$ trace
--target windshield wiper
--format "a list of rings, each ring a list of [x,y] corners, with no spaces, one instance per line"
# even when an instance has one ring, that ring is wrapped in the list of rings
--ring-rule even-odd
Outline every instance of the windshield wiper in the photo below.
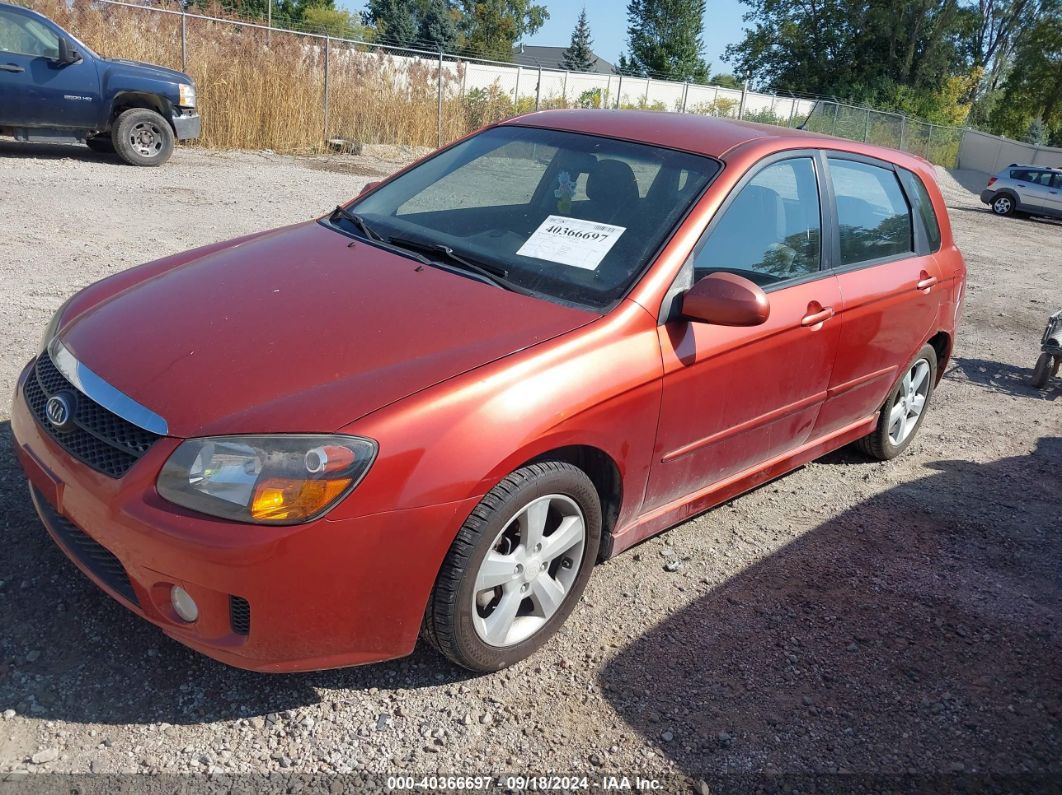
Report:
[[[496,265],[472,259],[456,252],[450,247],[444,244],[397,237],[391,237],[389,242],[398,246],[411,248],[433,254],[441,254],[450,262],[456,265],[462,270],[478,275],[484,280],[502,288],[527,295],[532,295],[530,291],[508,280],[508,271]]]
[[[339,217],[350,221],[355,224],[362,233],[369,239],[378,242],[385,242],[384,238],[369,226],[361,216],[348,210],[341,205],[337,205],[329,217],[329,220],[334,223]]]

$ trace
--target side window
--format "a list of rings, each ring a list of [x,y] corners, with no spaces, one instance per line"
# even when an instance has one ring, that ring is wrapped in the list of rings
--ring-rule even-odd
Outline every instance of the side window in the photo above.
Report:
[[[928,191],[920,177],[906,169],[899,171],[909,198],[914,202],[915,208],[923,223],[931,253],[939,250],[941,243],[941,236],[939,222],[932,204]]]
[[[1053,175],[1052,180],[1051,187],[1054,189],[1062,189],[1062,174],[1057,173]]]
[[[724,212],[696,254],[694,262],[695,278],[719,271],[735,273],[763,285],[807,275],[820,269],[821,219],[817,179],[813,159],[804,157],[776,162],[762,169],[740,191]]]
[[[892,170],[860,162],[830,158],[830,172],[836,200],[841,249],[841,265],[848,265],[890,257],[913,251],[911,213],[896,176]]]
[[[59,57],[59,37],[46,26],[30,17],[0,10],[0,51],[24,55],[54,59]]]

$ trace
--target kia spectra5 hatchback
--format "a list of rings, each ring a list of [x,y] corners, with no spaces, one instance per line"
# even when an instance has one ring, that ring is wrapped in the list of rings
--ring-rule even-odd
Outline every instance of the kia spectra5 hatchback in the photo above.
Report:
[[[408,655],[421,635],[455,663],[480,671],[496,670],[531,654],[572,612],[596,564],[706,509],[850,442],[880,460],[899,455],[917,433],[952,348],[966,272],[930,165],[900,152],[777,128],[675,114],[596,111],[534,113],[478,132],[400,172],[324,218],[189,251],[119,273],[78,293],[58,311],[18,383],[11,422],[34,504],[54,541],[100,588],[178,641],[230,665],[262,671],[321,670]]]

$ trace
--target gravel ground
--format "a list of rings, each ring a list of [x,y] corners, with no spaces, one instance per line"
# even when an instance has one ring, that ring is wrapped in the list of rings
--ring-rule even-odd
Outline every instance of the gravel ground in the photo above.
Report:
[[[1041,776],[1012,780],[1011,791],[1057,786],[1062,781],[1060,588],[1062,568],[1062,387],[1036,392],[1027,386],[1046,316],[1062,303],[1062,223],[993,218],[977,200],[981,174],[939,172],[970,275],[967,310],[957,348],[920,435],[902,458],[883,465],[843,450],[683,525],[599,567],[569,624],[535,658],[495,675],[471,677],[423,646],[407,659],[357,669],[286,676],[255,675],[231,669],[188,651],[105,597],[64,559],[35,519],[4,428],[0,428],[0,540],[0,779],[50,772],[272,774],[274,782],[295,775],[339,772],[496,774],[509,772],[658,776],[668,792],[748,785],[747,773],[981,774]],[[164,169],[132,169],[74,147],[45,148],[0,143],[0,325],[6,345],[0,361],[0,391],[9,395],[49,316],[67,294],[117,270],[192,246],[316,216],[401,162],[404,153],[327,159],[180,149]]]

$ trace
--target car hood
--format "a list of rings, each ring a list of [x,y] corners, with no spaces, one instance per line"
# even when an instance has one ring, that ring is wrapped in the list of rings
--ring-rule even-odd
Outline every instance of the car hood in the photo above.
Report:
[[[176,83],[191,83],[192,79],[187,75],[179,71],[153,64],[122,59],[102,58],[106,63],[113,67],[122,67],[142,73],[148,73],[154,78]]]
[[[61,329],[60,339],[79,361],[113,386],[167,420],[170,434],[181,437],[237,433],[334,431],[383,406],[462,373],[597,320],[597,314],[514,293],[393,254],[311,222],[267,233],[211,252],[136,283],[80,313]]]

